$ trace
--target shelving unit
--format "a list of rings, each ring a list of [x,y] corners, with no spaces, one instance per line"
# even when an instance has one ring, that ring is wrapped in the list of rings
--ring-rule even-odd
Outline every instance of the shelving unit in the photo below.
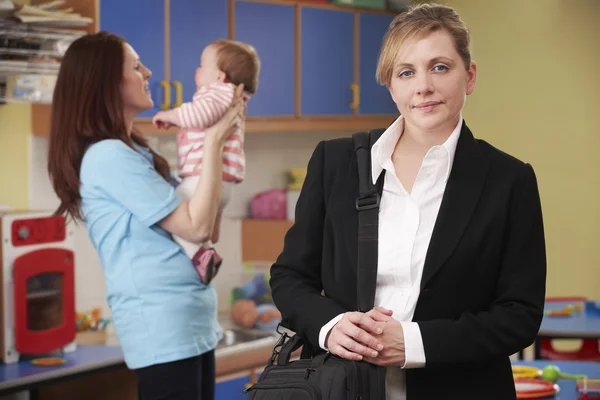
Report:
[[[60,65],[60,59],[72,42],[87,32],[83,31],[50,28],[4,20],[0,20],[0,102],[50,103],[56,78]]]
[[[92,24],[94,20],[71,7],[71,2],[63,0],[34,1],[29,4],[19,6],[10,2],[4,3],[0,16],[0,103],[11,102],[47,104],[51,102],[53,90],[60,64],[60,60],[72,42],[87,32],[86,26]]]
[[[284,11],[286,24],[293,27],[293,34],[284,37],[290,42],[280,48],[292,48],[294,53],[292,65],[286,60],[281,66],[281,59],[265,37],[259,35],[254,43],[259,48],[264,59],[264,72],[270,67],[270,82],[279,82],[268,87],[264,79],[262,90],[253,100],[254,110],[262,110],[255,115],[249,115],[246,121],[246,133],[251,134],[267,132],[282,133],[312,131],[358,131],[387,126],[397,117],[397,111],[389,101],[389,96],[384,89],[373,83],[375,56],[371,55],[363,61],[361,54],[367,55],[371,49],[378,46],[377,42],[387,26],[387,20],[399,11],[381,10],[299,0],[211,0],[202,10],[205,14],[209,3],[215,16],[216,26],[224,26],[226,31],[218,35],[238,40],[248,40],[253,23],[249,14],[239,13],[242,7],[269,6],[278,14],[281,9],[293,9],[293,14]],[[170,45],[171,37],[186,37],[190,23],[176,24],[171,18],[182,18],[185,2],[162,0],[169,11],[162,17],[162,8],[153,3],[150,11],[144,8],[140,9],[131,2],[120,3],[116,0],[66,0],[66,4],[76,12],[93,20],[86,30],[89,34],[103,29],[115,32],[131,40],[138,51],[150,65],[156,80],[180,80],[188,92],[193,85],[186,83],[185,78],[191,80],[193,73],[180,73],[198,60],[187,62],[186,52],[175,54],[178,47]],[[360,90],[353,89],[355,106],[356,96],[362,106],[354,107],[351,114],[345,115],[320,108],[323,112],[317,115],[309,110],[302,111],[302,99],[310,98],[312,88],[319,86],[306,83],[307,78],[302,76],[302,42],[307,43],[310,37],[315,35],[310,29],[302,30],[303,14],[308,10],[317,10],[325,12],[354,14],[353,33],[347,36],[352,43],[353,53],[353,84],[342,90],[322,87],[323,92],[338,97],[347,95],[352,87],[360,86]],[[34,103],[32,107],[32,131],[34,135],[45,136],[49,135],[50,117],[50,105]],[[176,129],[158,131],[151,125],[151,112],[136,119],[134,128],[142,134],[155,135],[174,135]],[[291,113],[274,112],[269,101],[261,102],[266,98],[286,99],[288,107],[290,92],[294,106]],[[121,18],[122,22],[110,16],[111,4],[118,4],[124,15],[135,15],[135,18]],[[142,40],[149,35],[154,38],[152,42],[158,51],[148,51],[144,46],[149,42]],[[165,100],[160,87],[153,97],[156,104],[162,104]],[[280,90],[282,80],[293,85],[293,92]],[[272,18],[259,13],[267,23],[281,20],[278,15]],[[276,76],[281,71],[294,71],[289,74],[277,81]],[[201,35],[205,40],[215,33],[215,28]],[[188,15],[203,15],[194,7],[190,8]],[[328,57],[329,63],[323,67],[326,71],[337,56]],[[31,0],[31,4],[38,4],[49,0]],[[171,65],[171,58],[177,59],[176,68]],[[144,24],[141,20],[152,20],[151,24]],[[200,35],[196,30],[192,29],[193,35]],[[350,105],[351,98],[344,100]],[[374,30],[371,26],[381,27]],[[165,43],[163,50],[160,43]]]
[[[283,248],[283,243],[285,235],[289,229],[293,225],[293,221],[287,220],[244,219],[242,222],[242,261],[259,262],[274,262],[281,252]]]

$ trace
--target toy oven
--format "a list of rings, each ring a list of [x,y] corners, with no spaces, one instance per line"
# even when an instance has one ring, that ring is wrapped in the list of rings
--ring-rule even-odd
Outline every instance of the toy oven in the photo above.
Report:
[[[62,216],[54,217],[50,213],[38,212],[10,212],[1,215],[0,231],[2,239],[0,247],[1,261],[0,288],[0,357],[4,363],[13,363],[19,361],[20,355],[40,355],[58,350],[71,351],[75,349],[75,305],[73,233]]]

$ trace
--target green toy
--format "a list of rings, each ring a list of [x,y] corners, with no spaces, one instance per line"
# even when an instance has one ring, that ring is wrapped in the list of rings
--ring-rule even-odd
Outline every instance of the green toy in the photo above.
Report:
[[[559,378],[566,379],[572,379],[576,380],[580,379],[584,379],[587,377],[584,375],[574,375],[566,374],[561,372],[559,367],[555,365],[547,365],[542,369],[542,373],[541,378],[546,381],[552,382],[556,382]]]

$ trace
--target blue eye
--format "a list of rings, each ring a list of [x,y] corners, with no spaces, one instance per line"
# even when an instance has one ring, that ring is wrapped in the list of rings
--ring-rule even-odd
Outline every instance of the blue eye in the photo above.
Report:
[[[449,69],[447,66],[443,65],[437,65],[434,67],[434,71],[435,70],[439,72],[445,71]]]
[[[413,73],[414,72],[410,71],[405,71],[401,72],[398,76],[401,77],[407,77],[411,75],[408,75]]]

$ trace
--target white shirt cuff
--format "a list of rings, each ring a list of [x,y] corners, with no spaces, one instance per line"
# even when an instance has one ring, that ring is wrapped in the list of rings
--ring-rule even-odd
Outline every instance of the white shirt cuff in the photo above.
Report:
[[[325,341],[330,330],[340,321],[344,314],[340,314],[334,318],[321,328],[319,335],[319,345],[323,350],[328,351]]]
[[[402,368],[408,369],[411,368],[424,368],[426,363],[425,353],[420,330],[418,323],[414,322],[401,322],[404,334],[405,348],[405,363]]]

